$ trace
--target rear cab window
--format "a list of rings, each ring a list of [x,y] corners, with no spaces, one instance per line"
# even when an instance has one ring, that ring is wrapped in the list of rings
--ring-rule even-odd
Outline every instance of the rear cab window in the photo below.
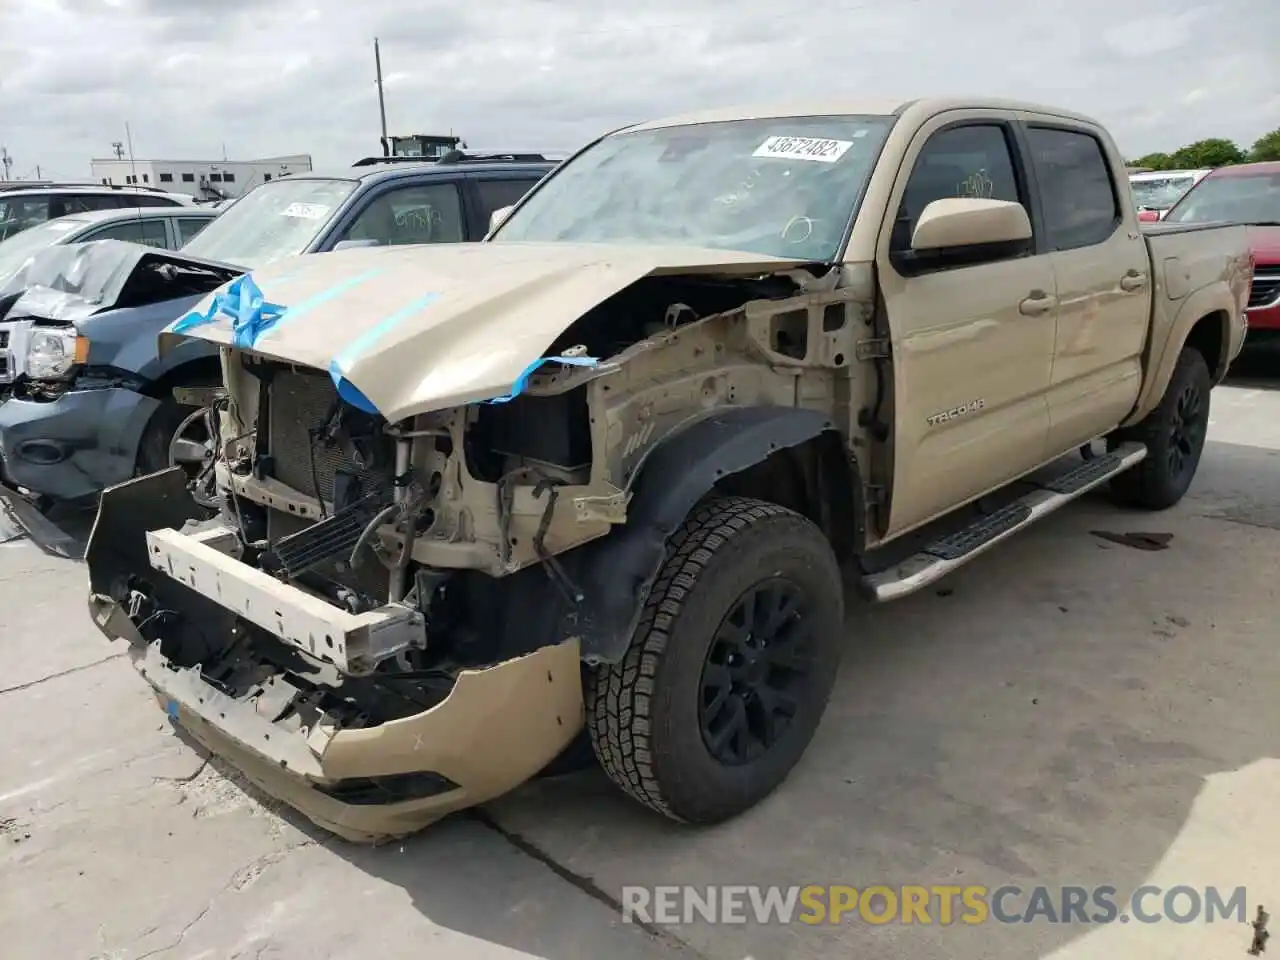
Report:
[[[1097,137],[1087,131],[1041,126],[1028,126],[1026,134],[1043,210],[1043,221],[1048,245],[1051,250],[1063,251],[1104,243],[1124,221],[1119,198],[1105,150]]]

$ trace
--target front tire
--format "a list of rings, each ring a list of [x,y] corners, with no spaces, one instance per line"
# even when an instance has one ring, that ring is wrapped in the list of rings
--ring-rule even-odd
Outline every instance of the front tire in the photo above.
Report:
[[[843,592],[838,563],[822,531],[803,516],[774,504],[747,498],[716,498],[698,506],[674,536],[629,648],[620,662],[590,671],[586,684],[587,725],[595,753],[606,772],[628,795],[672,819],[694,823],[719,823],[752,807],[780,785],[810,743],[831,692],[842,648]]]
[[[1113,495],[1122,505],[1147,510],[1163,510],[1177,504],[1186,493],[1196,473],[1206,438],[1210,409],[1211,377],[1203,354],[1191,347],[1183,347],[1160,403],[1138,424],[1116,432],[1109,440],[1109,450],[1126,441],[1139,441],[1146,445],[1149,454],[1138,465],[1114,478],[1111,484]]]

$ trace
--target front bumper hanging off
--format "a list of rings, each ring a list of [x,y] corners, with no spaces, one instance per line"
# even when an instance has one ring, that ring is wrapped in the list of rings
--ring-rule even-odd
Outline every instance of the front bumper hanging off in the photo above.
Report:
[[[263,791],[293,806],[318,825],[349,840],[366,842],[412,833],[447,814],[497,797],[537,774],[567,746],[583,725],[578,643],[575,639],[488,667],[462,670],[445,699],[421,713],[358,729],[341,729],[323,719],[309,728],[273,720],[279,710],[265,708],[256,696],[231,697],[203,678],[199,665],[182,668],[143,638],[114,585],[126,574],[168,577],[222,609],[267,630],[289,644],[347,671],[371,652],[382,653],[397,642],[408,615],[403,608],[387,608],[356,616],[238,562],[215,548],[216,533],[183,534],[176,531],[189,516],[182,470],[167,470],[106,489],[86,552],[90,575],[89,608],[95,623],[110,640],[127,640],[134,665],[147,680],[170,718],[214,754],[225,758]]]

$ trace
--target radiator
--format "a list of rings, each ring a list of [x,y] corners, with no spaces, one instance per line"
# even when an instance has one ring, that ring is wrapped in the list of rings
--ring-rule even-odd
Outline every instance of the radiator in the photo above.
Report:
[[[308,496],[318,496],[331,502],[334,495],[335,475],[339,472],[354,474],[360,478],[363,488],[369,492],[382,485],[389,489],[392,482],[392,469],[361,470],[337,445],[326,448],[319,440],[314,443],[315,480],[311,468],[311,431],[323,425],[337,396],[336,389],[328,375],[322,372],[301,372],[281,368],[274,377],[270,388],[268,445],[274,477],[282,483]]]

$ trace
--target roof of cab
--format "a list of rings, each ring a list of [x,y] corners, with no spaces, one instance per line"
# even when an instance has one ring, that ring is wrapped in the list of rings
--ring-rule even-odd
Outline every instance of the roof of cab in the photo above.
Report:
[[[896,116],[913,115],[919,119],[946,111],[980,109],[1023,112],[1055,117],[1095,126],[1098,122],[1090,117],[1060,108],[1028,102],[996,98],[958,98],[888,99],[867,100],[834,98],[830,99],[726,107],[701,111],[640,123],[624,128],[626,132],[725,121],[795,117],[850,116]]]

